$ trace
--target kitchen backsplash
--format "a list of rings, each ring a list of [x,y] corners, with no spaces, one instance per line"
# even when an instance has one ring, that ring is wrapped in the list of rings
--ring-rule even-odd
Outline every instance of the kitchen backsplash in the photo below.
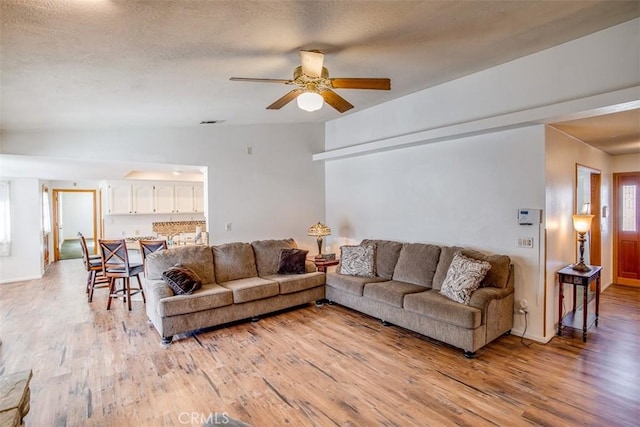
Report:
[[[157,234],[166,236],[179,234],[180,233],[195,233],[198,226],[201,231],[206,231],[206,221],[171,221],[167,222],[152,222],[152,231]]]

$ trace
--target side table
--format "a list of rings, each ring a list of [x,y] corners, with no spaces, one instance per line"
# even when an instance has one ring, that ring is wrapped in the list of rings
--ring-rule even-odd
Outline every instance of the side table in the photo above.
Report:
[[[339,260],[337,259],[326,259],[314,258],[310,258],[310,259],[315,265],[319,272],[324,272],[326,273],[328,267],[335,266],[339,264]]]
[[[559,315],[557,335],[561,335],[563,326],[575,329],[582,329],[582,334],[583,342],[587,342],[587,330],[593,323],[597,328],[599,315],[600,279],[602,266],[589,266],[591,271],[583,272],[573,270],[571,266],[567,266],[558,271],[559,289]],[[564,300],[563,287],[564,283],[573,285],[573,304],[572,311],[563,316],[563,298]],[[589,285],[596,280],[595,297],[595,314],[588,314],[589,294]],[[578,286],[583,287],[582,317],[579,311],[576,310],[576,290]]]

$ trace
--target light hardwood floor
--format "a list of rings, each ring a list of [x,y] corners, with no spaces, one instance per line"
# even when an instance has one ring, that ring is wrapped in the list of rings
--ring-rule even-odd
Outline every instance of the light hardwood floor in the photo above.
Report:
[[[215,413],[224,422],[226,415],[257,426],[438,426],[442,425],[499,426],[537,425],[560,426],[636,426],[640,417],[640,289],[612,286],[602,294],[600,327],[590,331],[588,343],[583,344],[579,333],[554,338],[550,344],[524,346],[519,337],[507,335],[479,351],[477,359],[465,360],[461,351],[393,326],[383,327],[378,320],[338,306],[309,306],[261,319],[206,331],[175,341],[168,350],[160,348],[158,334],[147,322],[142,301],[135,301],[132,313],[120,302],[106,312],[106,289],[97,290],[92,304],[87,303],[84,291],[85,272],[80,260],[65,260],[52,265],[42,280],[0,285],[0,373],[33,369],[31,410],[25,420],[26,426],[168,426],[197,425]]]

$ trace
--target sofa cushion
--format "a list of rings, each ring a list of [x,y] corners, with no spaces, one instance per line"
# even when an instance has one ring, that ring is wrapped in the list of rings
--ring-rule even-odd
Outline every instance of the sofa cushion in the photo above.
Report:
[[[485,261],[476,260],[465,256],[460,253],[456,253],[450,265],[445,279],[441,287],[440,293],[456,302],[468,305],[472,294],[478,287],[491,267],[489,263]]]
[[[344,275],[337,273],[331,272],[326,274],[326,284],[333,287],[358,296],[362,296],[365,283],[382,282],[387,280],[379,277],[372,277],[372,278]]]
[[[145,260],[146,271],[145,277],[150,280],[162,280],[162,273],[177,264],[179,264],[189,268],[196,273],[203,283],[215,283],[213,257],[210,246],[191,245],[187,246],[178,247],[149,254]]]
[[[376,272],[377,276],[390,280],[391,279],[401,251],[403,244],[399,242],[383,240],[372,240],[366,239],[361,242],[361,245],[373,244],[376,248]]]
[[[188,295],[178,295],[167,298],[163,298],[158,301],[158,314],[162,317],[166,317],[192,313],[229,305],[233,304],[233,296],[232,291],[216,284],[210,283],[208,284],[203,284],[201,288]]]
[[[363,277],[375,277],[375,246],[371,245],[360,245],[354,246],[346,245],[341,247],[341,255],[339,267],[339,272],[344,275],[347,275]]]
[[[416,243],[405,243],[402,248],[393,275],[393,280],[424,286],[430,288],[432,284],[440,254],[440,247],[435,245]]]
[[[273,240],[265,240],[255,241],[251,243],[255,256],[255,260],[258,276],[263,277],[276,274],[279,268],[280,254],[281,250],[287,248],[297,248],[297,245],[294,239],[290,238],[289,239]]]
[[[480,287],[490,287],[505,288],[509,281],[511,258],[505,255],[486,255],[476,250],[453,246],[442,246],[441,251],[440,258],[433,281],[433,289],[440,289],[445,278],[450,264],[456,252],[460,252],[464,255],[468,257],[489,262],[491,264],[491,268],[481,283]]]
[[[305,265],[308,252],[309,251],[300,249],[288,248],[286,249],[281,249],[279,259],[277,274],[303,274],[307,271]]]
[[[279,283],[279,290],[280,294],[289,294],[305,290],[324,285],[325,283],[325,274],[320,272],[312,272],[312,273],[289,275],[274,275],[263,277],[266,279],[275,281]]]
[[[201,280],[195,272],[189,268],[178,264],[162,273],[162,278],[173,291],[175,295],[190,294],[202,286]]]
[[[405,295],[403,305],[404,309],[410,312],[416,313],[438,321],[469,329],[475,329],[481,325],[481,311],[477,308],[455,302],[442,295],[436,290],[430,290],[422,292],[409,294]]]
[[[363,296],[369,298],[388,304],[401,308],[402,308],[404,296],[409,293],[422,292],[426,289],[422,286],[403,282],[393,281],[384,281],[386,282],[369,283],[365,284],[363,294]]]
[[[505,288],[507,285],[509,280],[511,260],[509,256],[503,255],[487,255],[475,250],[469,249],[465,249],[461,253],[468,257],[488,262],[492,266],[481,283],[481,287],[488,287]]]
[[[232,291],[233,293],[233,303],[242,303],[266,298],[279,295],[279,286],[278,282],[257,277],[251,277],[225,282],[221,282],[220,285]]]
[[[434,275],[432,289],[440,290],[445,279],[447,274],[448,269],[455,254],[456,253],[462,251],[463,248],[455,246],[441,246],[441,250],[438,263],[436,269],[436,271]]]
[[[232,280],[243,279],[257,276],[257,272],[254,254],[251,244],[247,243],[236,242],[232,243],[224,244],[212,247],[216,280],[221,284]]]

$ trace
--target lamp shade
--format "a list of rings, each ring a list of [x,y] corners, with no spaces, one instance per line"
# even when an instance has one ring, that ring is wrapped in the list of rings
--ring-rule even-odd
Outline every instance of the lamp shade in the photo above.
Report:
[[[594,215],[579,214],[575,214],[572,218],[573,218],[573,226],[575,230],[579,233],[585,233],[589,231],[591,226],[592,220]]]
[[[327,226],[318,222],[318,223],[311,226],[308,230],[308,236],[322,237],[326,236],[331,235],[331,229]]]
[[[315,92],[305,92],[297,96],[296,100],[299,108],[304,110],[310,112],[318,110],[322,107],[324,102],[323,98],[319,93]]]

